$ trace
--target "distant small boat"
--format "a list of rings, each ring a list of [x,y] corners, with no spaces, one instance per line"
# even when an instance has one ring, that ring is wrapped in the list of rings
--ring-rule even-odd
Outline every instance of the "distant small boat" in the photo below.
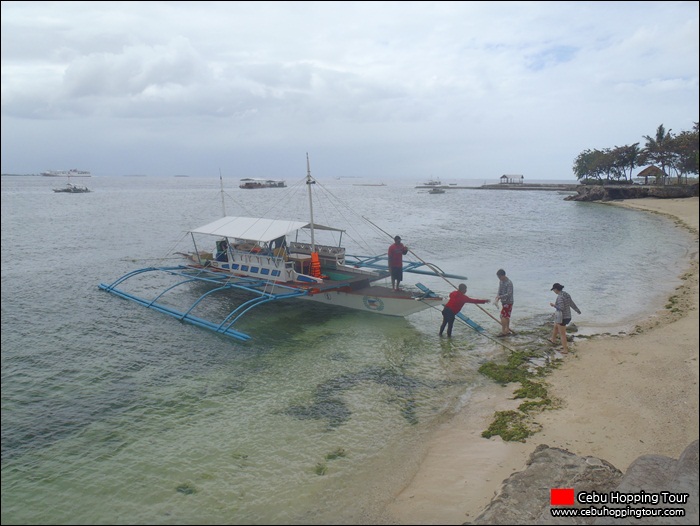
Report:
[[[269,188],[282,188],[286,187],[285,181],[281,180],[261,179],[249,178],[245,178],[240,180],[242,181],[238,188],[248,189]]]
[[[91,177],[91,172],[87,171],[74,169],[68,170],[52,170],[41,172],[41,176],[54,177]]]
[[[64,187],[58,188],[54,188],[53,191],[59,193],[87,193],[91,191],[85,186],[83,185],[76,185],[69,182]]]
[[[440,194],[445,193],[445,190],[441,188],[435,187],[433,188],[431,188],[428,193],[433,194]]]
[[[438,179],[431,178],[428,182],[424,183],[425,186],[441,186],[442,184],[440,180]]]
[[[353,186],[373,186],[377,187],[377,186],[381,187],[382,186],[386,186],[386,184],[382,182],[383,183],[369,183],[363,184],[357,183],[359,184],[353,184]]]

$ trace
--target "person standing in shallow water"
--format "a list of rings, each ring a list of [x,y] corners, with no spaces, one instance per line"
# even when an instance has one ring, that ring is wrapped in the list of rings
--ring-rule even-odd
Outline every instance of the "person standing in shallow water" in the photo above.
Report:
[[[500,300],[501,304],[501,310],[500,315],[502,330],[498,336],[500,337],[509,335],[512,332],[509,326],[514,298],[513,289],[513,285],[510,279],[506,277],[506,271],[500,268],[497,272],[497,276],[500,280],[498,292],[494,302],[497,305]]]
[[[458,289],[450,293],[449,299],[442,312],[443,320],[439,332],[439,336],[443,336],[443,332],[446,326],[447,328],[447,336],[451,337],[455,318],[465,304],[468,303],[480,304],[489,303],[489,300],[484,300],[471,298],[466,295],[467,290],[467,286],[463,283],[458,286]]]
[[[401,237],[397,235],[394,239],[395,242],[388,248],[388,262],[391,278],[392,288],[398,291],[403,277],[403,264],[402,260],[403,256],[407,254],[408,248],[401,243]]]
[[[553,329],[550,341],[552,344],[556,344],[557,333],[560,338],[562,346],[562,354],[568,353],[568,344],[567,340],[566,327],[572,318],[571,309],[575,310],[579,315],[581,312],[569,294],[563,291],[564,286],[555,282],[551,289],[557,294],[557,298],[554,303],[549,304],[556,309],[555,323]]]

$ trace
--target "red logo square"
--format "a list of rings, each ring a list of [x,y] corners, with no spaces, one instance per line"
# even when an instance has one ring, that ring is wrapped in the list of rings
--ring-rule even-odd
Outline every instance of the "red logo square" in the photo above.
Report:
[[[555,506],[573,506],[575,503],[575,493],[573,488],[551,488],[550,491],[550,505]]]

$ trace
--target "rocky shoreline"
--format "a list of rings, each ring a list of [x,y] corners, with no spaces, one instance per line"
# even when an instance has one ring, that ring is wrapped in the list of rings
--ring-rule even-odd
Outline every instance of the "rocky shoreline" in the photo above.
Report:
[[[436,188],[451,189],[486,190],[544,191],[556,191],[569,194],[563,200],[572,201],[606,201],[645,198],[660,198],[664,199],[698,197],[698,183],[683,185],[645,185],[631,184],[623,185],[619,184],[601,185],[563,184],[500,184],[486,184],[476,187],[441,185]],[[430,189],[434,187],[421,185],[415,187],[419,189]]]
[[[509,184],[499,183],[497,184],[485,184],[479,187],[479,189],[498,190],[519,190],[552,191],[575,192],[581,185],[577,184],[554,184],[556,183],[549,184],[527,183]]]
[[[578,185],[575,187],[576,195],[567,196],[564,200],[577,201],[606,201],[653,197],[662,199],[696,197],[698,196],[698,183],[690,185],[665,185],[661,186],[653,185]]]

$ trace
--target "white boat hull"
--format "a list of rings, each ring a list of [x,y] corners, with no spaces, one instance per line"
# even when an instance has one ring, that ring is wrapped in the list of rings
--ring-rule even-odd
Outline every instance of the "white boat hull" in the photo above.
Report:
[[[377,290],[383,287],[371,287],[350,292],[345,292],[337,290],[328,291],[299,297],[302,299],[377,314],[400,317],[408,316],[434,306],[441,306],[442,298],[417,298],[408,293],[395,292],[385,287],[386,295]]]

